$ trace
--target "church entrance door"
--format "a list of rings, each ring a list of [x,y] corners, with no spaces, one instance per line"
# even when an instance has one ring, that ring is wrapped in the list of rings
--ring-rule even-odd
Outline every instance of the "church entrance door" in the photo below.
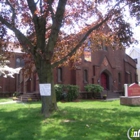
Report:
[[[101,74],[101,85],[104,89],[105,90],[109,89],[108,88],[109,81],[107,80],[109,79],[107,74],[104,72]]]

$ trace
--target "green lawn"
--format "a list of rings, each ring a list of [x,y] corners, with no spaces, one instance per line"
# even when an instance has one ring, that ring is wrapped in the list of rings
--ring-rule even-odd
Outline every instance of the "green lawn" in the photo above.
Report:
[[[38,101],[38,103],[24,104],[25,103],[12,104],[0,105],[0,140],[128,140],[126,135],[128,129],[132,126],[137,129],[140,129],[140,107],[128,106],[121,106],[119,103],[119,99],[115,101],[86,101],[67,103],[58,103],[59,110],[52,115],[49,119],[45,119],[40,113],[40,109],[41,105]]]

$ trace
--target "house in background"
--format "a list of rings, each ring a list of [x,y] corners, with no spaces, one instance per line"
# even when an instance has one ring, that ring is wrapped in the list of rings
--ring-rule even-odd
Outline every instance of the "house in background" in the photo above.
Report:
[[[137,70],[138,78],[138,82],[140,82],[140,48],[136,47],[133,47],[128,50],[130,51],[127,51],[127,53],[136,63]]]

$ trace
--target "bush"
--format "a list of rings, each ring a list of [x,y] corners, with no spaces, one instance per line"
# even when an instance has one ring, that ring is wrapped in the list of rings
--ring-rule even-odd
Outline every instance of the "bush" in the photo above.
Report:
[[[68,100],[66,101],[72,101],[76,99],[78,97],[79,93],[79,87],[76,85],[66,85],[67,95],[66,99]]]
[[[78,97],[79,93],[79,87],[76,85],[67,85],[57,84],[53,87],[55,87],[55,89],[57,101],[63,100],[68,101],[73,101],[74,100]]]
[[[93,92],[93,97],[96,98],[101,98],[101,92],[103,91],[103,87],[97,84],[89,84],[85,86],[85,90],[88,92]]]
[[[85,90],[89,92],[100,93],[103,91],[103,87],[97,84],[89,84],[85,86]]]
[[[59,101],[61,100],[62,92],[63,94],[63,85],[59,84],[55,84],[57,85],[54,85],[56,96],[56,100]]]

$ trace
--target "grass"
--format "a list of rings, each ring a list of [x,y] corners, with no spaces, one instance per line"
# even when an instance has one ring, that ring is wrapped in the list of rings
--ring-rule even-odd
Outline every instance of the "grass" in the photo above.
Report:
[[[12,104],[0,105],[0,140],[79,140],[128,140],[127,135],[127,130],[132,126],[137,129],[140,129],[140,107],[128,106],[121,106],[119,103],[119,99],[115,101],[86,101],[66,103],[58,103],[59,108],[57,112],[53,113],[50,118],[46,119],[40,114],[40,109],[41,105],[39,102],[35,103],[27,104],[22,103],[18,104]]]

